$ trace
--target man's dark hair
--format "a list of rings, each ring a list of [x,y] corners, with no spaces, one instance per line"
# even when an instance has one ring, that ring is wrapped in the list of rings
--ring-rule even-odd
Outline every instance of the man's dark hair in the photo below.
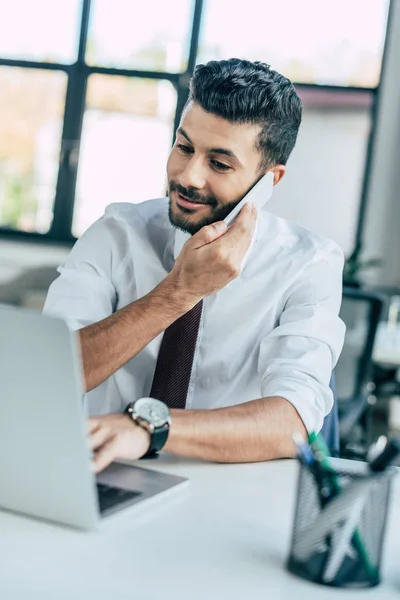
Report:
[[[302,104],[291,81],[279,73],[271,69],[268,64],[233,58],[228,60],[211,61],[203,65],[197,65],[189,85],[190,93],[188,102],[193,101],[200,105],[206,112],[222,117],[231,123],[246,123],[259,124],[262,128],[258,139],[257,148],[263,155],[259,170],[265,170],[276,164],[286,164],[295,144],[302,116]]]

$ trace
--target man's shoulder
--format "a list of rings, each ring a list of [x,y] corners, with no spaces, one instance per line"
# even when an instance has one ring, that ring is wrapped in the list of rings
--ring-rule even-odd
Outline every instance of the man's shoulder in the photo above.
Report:
[[[103,215],[85,231],[78,241],[79,248],[88,247],[94,244],[106,248],[110,248],[112,252],[123,248],[127,249],[130,245],[140,238],[141,242],[147,239],[151,242],[155,239],[166,238],[171,235],[171,227],[168,216],[168,203],[167,198],[161,198],[138,203],[114,203],[107,206]]]
[[[103,218],[106,219],[111,218],[131,226],[134,226],[139,223],[143,224],[143,222],[148,223],[153,221],[155,219],[167,217],[168,209],[168,203],[167,198],[163,198],[153,199],[137,203],[114,203],[107,206]]]
[[[317,259],[325,254],[328,255],[333,254],[343,258],[343,251],[337,243],[328,237],[316,233],[296,223],[281,217],[269,213],[266,222],[266,226],[267,234],[277,241],[279,245],[286,248],[290,254],[295,253],[297,256],[302,255],[309,260]]]

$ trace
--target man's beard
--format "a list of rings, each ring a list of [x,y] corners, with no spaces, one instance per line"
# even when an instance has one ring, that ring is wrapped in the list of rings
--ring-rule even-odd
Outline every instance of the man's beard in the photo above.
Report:
[[[195,202],[201,202],[209,206],[212,212],[195,223],[192,222],[191,217],[194,216],[189,214],[185,215],[182,211],[180,214],[173,214],[171,199],[169,201],[169,220],[173,226],[183,231],[192,235],[196,233],[203,227],[226,218],[227,216],[240,201],[238,200],[228,203],[221,207],[218,207],[218,200],[213,196],[202,196],[193,187],[185,188],[172,179],[169,183],[169,187],[168,196],[172,192],[176,192]]]

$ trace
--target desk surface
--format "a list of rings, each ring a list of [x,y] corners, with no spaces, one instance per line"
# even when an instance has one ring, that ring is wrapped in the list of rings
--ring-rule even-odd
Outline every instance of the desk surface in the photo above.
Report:
[[[359,600],[366,597],[387,600],[400,597],[399,549],[400,511],[392,510],[386,540],[383,565],[383,584],[369,591],[334,590],[306,582],[286,572],[284,565],[289,545],[293,512],[297,464],[293,461],[238,465],[218,465],[185,460],[165,455],[150,467],[190,477],[191,484],[168,498],[151,505],[127,509],[104,521],[99,532],[84,534],[0,511],[0,598],[7,600],[121,600],[144,599],[204,600],[269,599],[273,600],[337,598]],[[392,502],[392,509],[400,498],[400,486],[396,482]]]

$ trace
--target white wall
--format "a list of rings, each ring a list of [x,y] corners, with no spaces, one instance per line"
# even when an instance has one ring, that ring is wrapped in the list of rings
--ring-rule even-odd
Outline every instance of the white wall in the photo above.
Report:
[[[368,206],[364,239],[365,255],[381,257],[384,262],[383,267],[375,272],[375,281],[380,284],[400,286],[400,67],[400,0],[392,0],[392,17],[390,25],[386,62],[382,78],[376,137],[373,149],[373,157],[368,199]]]
[[[288,163],[287,173],[281,183],[276,187],[269,205],[271,212],[296,222],[316,232],[330,237],[340,245],[347,255],[353,248],[365,161],[366,147],[370,126],[370,106],[361,107],[317,108],[305,108],[303,121],[296,146]]]

